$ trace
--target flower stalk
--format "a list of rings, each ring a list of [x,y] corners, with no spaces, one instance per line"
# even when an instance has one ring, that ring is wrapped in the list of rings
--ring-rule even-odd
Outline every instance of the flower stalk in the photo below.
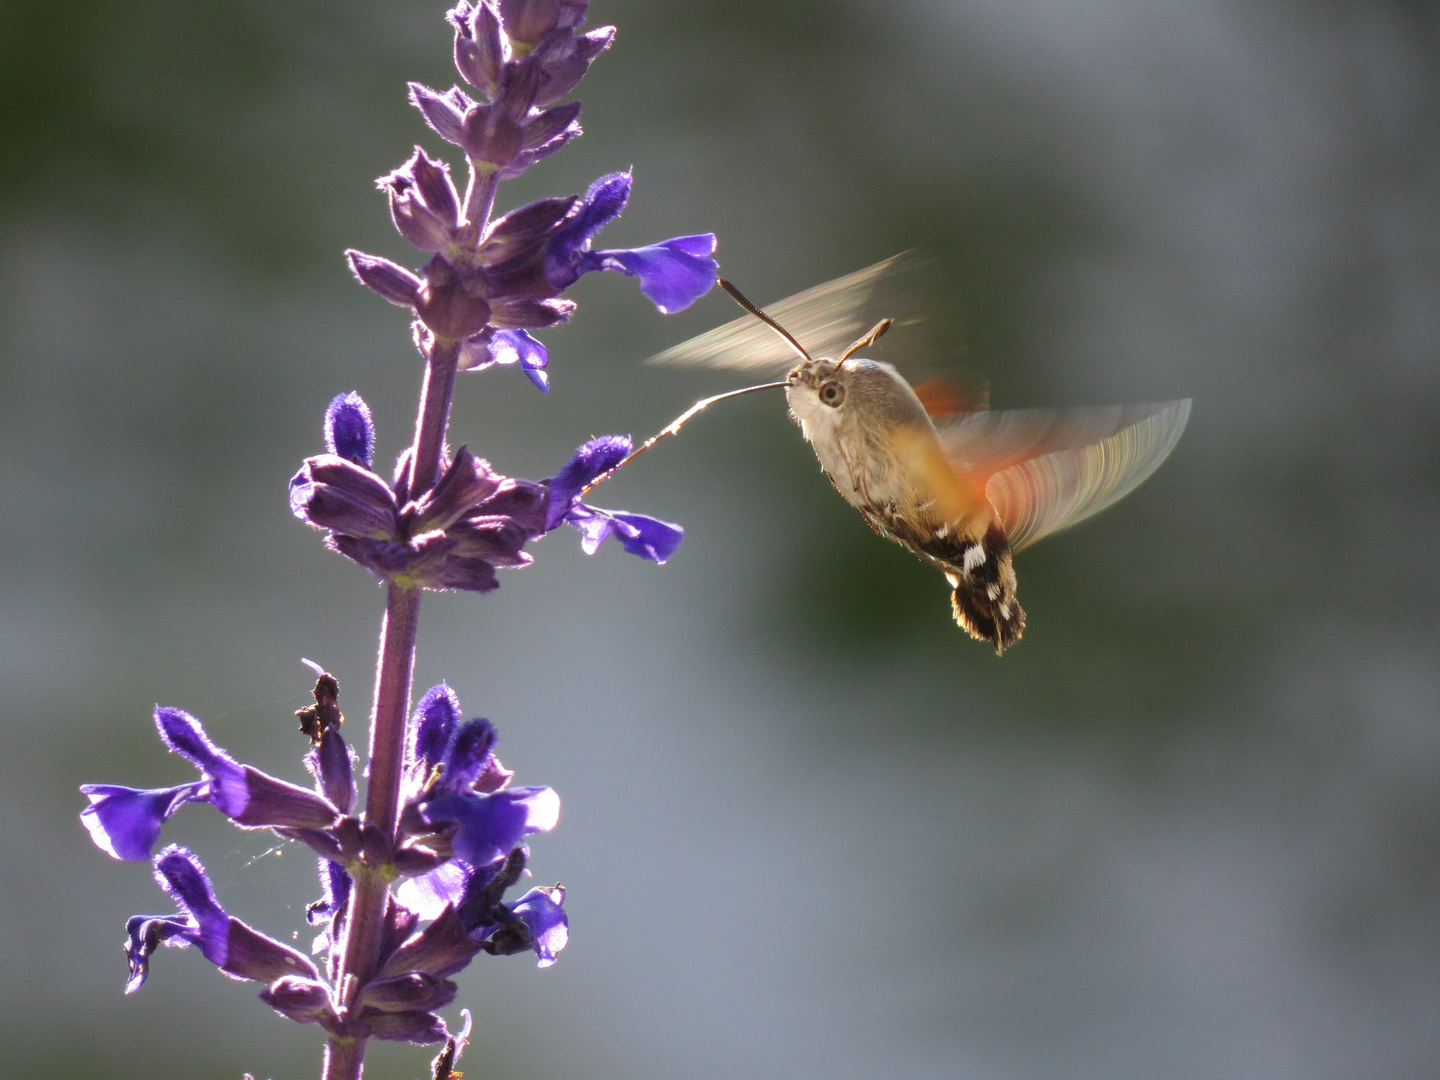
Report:
[[[630,438],[606,435],[583,445],[549,478],[533,481],[503,475],[465,446],[448,447],[451,406],[459,373],[515,365],[544,393],[550,386],[548,350],[532,333],[571,318],[577,305],[562,294],[584,273],[611,269],[633,277],[661,313],[682,309],[706,292],[716,279],[713,234],[679,237],[634,249],[594,250],[594,238],[623,211],[632,188],[630,173],[603,175],[582,195],[542,199],[494,217],[500,182],[520,175],[580,134],[579,103],[564,101],[615,34],[611,27],[581,32],[589,0],[463,0],[446,16],[455,30],[455,68],[479,97],[410,84],[410,99],[436,134],[463,152],[468,174],[463,198],[452,184],[449,165],[418,147],[403,166],[379,180],[398,232],[429,259],[417,271],[366,252],[345,253],[356,279],[387,301],[408,310],[424,368],[412,440],[388,480],[375,468],[376,430],[370,409],[357,392],[337,395],[324,414],[325,452],[306,459],[288,487],[291,512],[325,535],[325,547],[363,566],[385,587],[361,813],[334,678],[316,664],[315,703],[298,711],[313,791],[237,762],[211,740],[198,719],[177,708],[156,708],[155,723],[165,745],[200,771],[199,778],[158,790],[87,784],[81,820],[99,847],[117,860],[152,860],[157,881],[176,904],[174,916],[136,915],[127,924],[128,993],[143,986],[159,945],[192,946],[229,976],[265,984],[259,998],[283,1017],[324,1029],[323,1080],[359,1080],[370,1038],[445,1044],[435,1071],[450,1077],[470,1029],[453,1036],[439,1013],[458,993],[453,977],[477,956],[534,952],[539,968],[551,966],[569,938],[563,886],[539,886],[510,901],[505,896],[528,871],[528,837],[556,827],[561,800],[548,786],[516,786],[495,753],[496,730],[486,718],[464,719],[455,693],[442,682],[412,707],[414,667],[423,590],[493,591],[500,570],[531,565],[529,546],[564,523],[580,532],[589,554],[612,535],[626,552],[663,564],[682,542],[681,528],[648,515],[587,505],[584,494],[631,454]],[[322,897],[307,907],[307,921],[320,928],[312,960],[224,911],[197,857],[174,844],[151,858],[166,821],[187,803],[209,803],[243,828],[265,828],[318,854]]]

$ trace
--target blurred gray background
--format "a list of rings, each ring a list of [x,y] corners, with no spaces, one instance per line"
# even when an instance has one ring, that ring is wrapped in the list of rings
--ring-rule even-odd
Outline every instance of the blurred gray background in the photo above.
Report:
[[[618,23],[619,39],[582,86],[587,136],[502,192],[502,209],[634,165],[636,195],[606,247],[714,229],[726,272],[762,303],[913,246],[928,252],[943,365],[984,373],[999,407],[1196,398],[1190,429],[1163,470],[1116,509],[1018,559],[1027,637],[1000,661],[952,626],[938,576],[871,533],[830,489],[777,398],[755,396],[716,410],[612,484],[602,501],[684,522],[685,546],[662,568],[555,533],[495,595],[426,598],[416,687],[449,679],[470,713],[492,717],[520,782],[554,784],[566,802],[559,830],[534,844],[536,878],[568,885],[573,945],[550,971],[520,957],[476,963],[460,992],[478,1019],[471,1077],[1180,1080],[1440,1077],[1440,472],[1440,13],[1420,0],[905,0],[889,3],[595,1],[591,24]],[[382,592],[289,515],[284,490],[335,392],[359,389],[375,409],[385,461],[409,438],[419,369],[402,314],[353,284],[339,255],[349,245],[414,262],[370,183],[432,137],[404,101],[404,80],[452,84],[442,2],[11,0],[0,7],[0,544],[2,1035],[6,1077],[317,1076],[320,1033],[284,1022],[192,952],[164,952],[140,995],[122,996],[124,918],[167,909],[145,866],[107,860],[78,827],[81,781],[171,785],[194,775],[154,738],[153,703],[187,707],[239,758],[298,781],[307,655],[332,668],[361,744]],[[452,435],[516,475],[545,476],[594,433],[651,433],[696,397],[741,384],[729,374],[642,368],[638,360],[734,315],[721,294],[664,319],[619,275],[592,275],[577,285],[578,318],[548,335],[555,388],[544,399],[511,368],[461,379]],[[308,943],[313,859],[187,807],[166,832],[202,855],[229,910],[279,936]],[[380,1046],[367,1076],[420,1077],[428,1052]]]

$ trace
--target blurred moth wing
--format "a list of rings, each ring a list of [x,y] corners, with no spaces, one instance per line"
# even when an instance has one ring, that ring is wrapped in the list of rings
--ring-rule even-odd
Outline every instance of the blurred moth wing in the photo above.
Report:
[[[1157,405],[1153,413],[1092,444],[1077,448],[1060,449],[1016,463],[993,474],[986,483],[986,495],[1005,531],[1012,549],[1018,551],[1049,535],[1076,524],[1104,510],[1134,490],[1157,469],[1175,447],[1188,421],[1192,401],[1185,399]]]
[[[1189,418],[1190,399],[1145,405],[1060,410],[1030,409],[970,413],[936,426],[943,466],[932,443],[900,428],[892,439],[897,455],[922,480],[944,521],[973,517],[977,500],[988,506],[1013,552],[1095,515],[1130,493],[1154,472],[1176,446]]]
[[[914,256],[902,252],[863,269],[806,290],[764,308],[766,313],[806,346],[812,356],[837,356],[875,323],[864,314],[880,281],[888,276],[918,264]],[[786,370],[793,366],[797,357],[791,346],[766,324],[748,314],[651,357],[646,363],[675,366],[699,366],[736,370]]]
[[[957,622],[973,636],[992,643],[999,654],[1021,637],[1026,615],[1016,599],[1012,555],[1049,534],[1080,522],[1113,504],[1151,475],[1175,446],[1187,422],[1191,402],[1183,400],[1153,405],[1069,410],[1021,410],[972,413],[930,428],[913,424],[896,425],[886,443],[896,468],[917,492],[907,513],[892,504],[885,515],[862,505],[862,513],[878,533],[896,540],[942,570],[952,587],[952,611]]]

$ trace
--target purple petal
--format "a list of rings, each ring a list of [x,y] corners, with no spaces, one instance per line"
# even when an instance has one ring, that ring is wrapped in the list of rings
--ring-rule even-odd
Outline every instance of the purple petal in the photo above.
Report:
[[[129,972],[125,990],[126,994],[134,993],[142,986],[148,976],[150,955],[163,943],[178,938],[181,946],[188,944],[189,936],[194,933],[194,927],[183,917],[169,917],[138,915],[130,918],[126,923],[127,942],[124,948],[127,958]]]
[[[447,529],[462,519],[473,515],[477,508],[498,491],[504,478],[495,474],[487,461],[476,457],[463,445],[455,453],[452,461],[437,484],[417,501],[409,526],[412,536],[437,529]]]
[[[93,784],[81,785],[80,790],[92,803],[81,812],[80,817],[96,845],[116,859],[127,860],[145,860],[150,858],[154,843],[159,839],[163,823],[186,801],[204,801],[205,780],[168,788],[143,790],[111,785]]]
[[[556,0],[499,0],[499,11],[505,33],[514,41],[532,45],[539,41],[544,34],[556,25],[560,11]]]
[[[497,296],[492,307],[491,322],[497,327],[515,329],[534,329],[547,327],[569,320],[577,307],[574,302],[566,299],[552,298],[548,299],[512,298]]]
[[[714,284],[719,267],[711,255],[715,249],[714,234],[700,234],[694,236],[680,237],[636,249],[622,249],[594,252],[583,258],[579,268],[581,273],[596,269],[615,270],[639,278],[642,293],[653,302],[661,313],[668,314],[682,310],[707,293]]]
[[[307,755],[306,764],[318,782],[319,789],[341,814],[347,814],[353,809],[355,798],[352,763],[349,749],[339,731],[331,726],[322,731],[320,744]]]
[[[456,855],[473,865],[484,866],[508,854],[526,834],[551,830],[558,819],[560,798],[550,787],[516,787],[492,794],[461,795],[445,794],[423,805],[420,811],[427,823],[434,825],[454,822],[460,825],[452,843]]]
[[[575,506],[565,518],[566,522],[579,531],[582,535],[582,551],[587,555],[593,555],[615,529],[615,523],[608,515],[595,513],[583,503]]]
[[[579,101],[553,107],[540,113],[524,125],[524,137],[521,149],[532,150],[548,142],[576,123],[582,105]]]
[[[193,919],[195,930],[184,936],[198,947],[210,962],[223,967],[226,962],[229,918],[215,899],[212,887],[199,860],[189,851],[177,845],[170,845],[154,861],[156,880],[182,911]]]
[[[523,150],[508,164],[500,168],[499,177],[503,180],[513,179],[523,174],[536,163],[554,153],[582,134],[583,130],[577,119],[550,139],[537,145],[533,149]]]
[[[528,370],[542,370],[548,365],[548,351],[540,342],[523,330],[497,330],[493,336],[490,346],[490,353],[495,362],[502,364],[520,363],[522,367]]]
[[[245,806],[234,812],[214,803],[242,827],[280,827],[298,829],[325,829],[334,824],[341,812],[326,798],[309,789],[278,779],[250,766],[242,766],[245,788]]]
[[[564,289],[574,282],[583,271],[576,265],[582,255],[588,252],[595,235],[622,212],[628,200],[633,177],[627,172],[604,175],[593,183],[569,219],[552,240],[547,251],[546,273],[555,288]]]
[[[394,974],[409,971],[422,971],[443,978],[462,970],[480,950],[480,944],[471,938],[453,907],[441,911],[434,921],[421,932],[408,940],[390,956],[381,974]]]
[[[546,237],[561,223],[579,201],[575,195],[545,199],[529,203],[507,213],[489,226],[481,244],[480,254],[484,265],[493,269],[505,261],[523,253]]]
[[[329,452],[367,469],[371,466],[375,436],[374,424],[369,407],[357,392],[336,395],[327,409],[324,427],[325,441]]]
[[[299,976],[318,981],[320,976],[313,963],[300,952],[255,930],[240,920],[230,916],[228,920],[224,962],[220,965],[223,972],[234,977],[271,983],[280,978]]]
[[[429,157],[418,145],[406,166],[422,203],[439,221],[451,228],[457,227],[459,223],[459,197],[450,175],[448,164],[441,160]]]
[[[533,947],[539,959],[537,967],[549,967],[555,962],[557,953],[564,949],[568,941],[568,919],[563,909],[565,890],[559,885],[552,887],[540,887],[530,890],[512,906],[512,911],[525,922],[534,939]]]
[[[212,784],[207,796],[210,802],[228,816],[235,817],[244,813],[250,798],[244,767],[239,764],[210,742],[199,720],[179,708],[156,707],[154,719],[162,739],[172,751],[184,757],[199,769]]]
[[[594,439],[580,446],[549,484],[549,500],[545,527],[547,531],[557,527],[570,511],[584,488],[597,478],[613,469],[632,451],[633,443],[628,436],[611,435]]]
[[[682,543],[684,530],[681,526],[645,515],[622,511],[605,511],[615,523],[615,533],[625,551],[663,565]]]
[[[445,789],[463,795],[471,788],[490,757],[496,740],[496,731],[490,722],[482,718],[477,718],[467,722],[456,729],[446,750],[444,772],[442,780]]]
[[[453,859],[425,874],[404,880],[395,889],[395,896],[398,902],[413,911],[423,920],[438,918],[447,905],[459,905],[474,870],[462,860]]]
[[[415,709],[411,723],[414,736],[412,747],[413,760],[424,763],[427,770],[441,761],[460,717],[460,704],[453,690],[443,682],[428,690]]]
[[[306,910],[306,921],[313,926],[332,921],[345,910],[352,886],[352,880],[344,868],[329,859],[322,858],[317,860],[322,891],[321,899],[309,905]]]

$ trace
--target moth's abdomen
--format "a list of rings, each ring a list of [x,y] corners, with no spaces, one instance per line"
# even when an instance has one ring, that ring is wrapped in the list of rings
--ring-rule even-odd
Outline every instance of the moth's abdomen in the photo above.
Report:
[[[999,655],[1022,637],[1026,615],[1016,599],[1016,581],[1009,544],[1004,531],[992,521],[981,535],[968,535],[944,525],[937,528],[918,527],[904,519],[872,510],[862,511],[876,531],[899,542],[943,571],[952,588],[952,612],[957,624],[977,639],[991,643]]]
[[[952,587],[952,613],[957,623],[974,637],[992,644],[999,655],[1021,638],[1025,622],[1024,611],[1016,599],[1016,581],[1009,544],[1003,531],[993,522],[978,541],[961,541],[965,545],[956,558],[946,559],[946,577]]]

